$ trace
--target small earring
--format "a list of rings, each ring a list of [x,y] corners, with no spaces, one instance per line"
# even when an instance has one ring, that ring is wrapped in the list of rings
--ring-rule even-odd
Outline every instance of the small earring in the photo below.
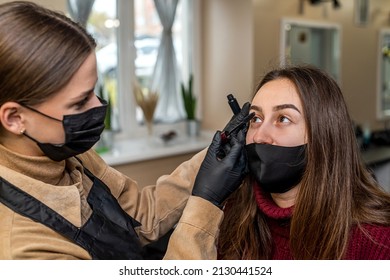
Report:
[[[20,132],[21,136],[22,135],[25,133],[25,129],[22,129]]]

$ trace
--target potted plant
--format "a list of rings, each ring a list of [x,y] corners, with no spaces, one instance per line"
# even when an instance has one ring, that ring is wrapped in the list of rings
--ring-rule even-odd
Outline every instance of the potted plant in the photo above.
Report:
[[[144,115],[144,119],[147,126],[149,136],[152,136],[153,132],[153,119],[158,100],[159,97],[157,92],[156,91],[152,91],[145,87],[142,88],[138,83],[137,81],[134,86],[134,92],[135,100],[137,104],[141,109]]]
[[[185,111],[187,116],[186,121],[187,134],[190,136],[195,136],[199,135],[199,131],[200,127],[199,122],[196,118],[196,109],[197,101],[196,97],[193,92],[193,74],[190,74],[187,88],[183,82],[181,84],[181,91],[183,99]]]
[[[112,104],[110,96],[105,90],[103,85],[99,85],[98,92],[98,96],[101,98],[106,100],[108,104],[107,105],[107,110],[104,122],[105,126],[105,127],[101,135],[99,142],[96,144],[95,149],[97,152],[101,154],[107,152],[111,150],[113,145],[113,133],[111,123],[111,116],[112,110],[111,106]]]

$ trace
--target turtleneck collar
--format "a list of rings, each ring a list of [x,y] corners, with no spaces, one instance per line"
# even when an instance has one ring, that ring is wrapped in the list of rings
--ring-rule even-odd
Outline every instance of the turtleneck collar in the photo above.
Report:
[[[67,180],[66,179],[68,176],[66,172],[65,172],[67,164],[69,164],[69,161],[63,161],[59,162],[53,161],[49,158],[45,156],[28,156],[21,154],[15,152],[8,149],[0,144],[0,164],[15,171],[35,179],[46,183],[55,185]]]
[[[291,218],[293,210],[293,206],[286,208],[282,208],[277,205],[273,200],[270,194],[263,191],[256,182],[254,183],[253,184],[253,188],[255,199],[259,209],[268,217],[276,220],[287,219]]]

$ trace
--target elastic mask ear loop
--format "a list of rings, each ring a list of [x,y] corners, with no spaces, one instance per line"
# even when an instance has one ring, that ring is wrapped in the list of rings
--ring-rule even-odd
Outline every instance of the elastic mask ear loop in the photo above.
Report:
[[[40,143],[38,141],[30,136],[25,132],[27,130],[25,129],[24,129],[20,131],[20,134],[25,136],[36,143]]]
[[[56,121],[61,122],[63,121],[45,114],[29,106],[25,105],[21,103],[20,104],[20,105],[26,108],[43,116]],[[25,128],[23,128],[20,132],[20,134],[25,136],[39,145],[41,143],[35,139],[27,134]],[[61,144],[57,145],[59,146],[63,145]]]
[[[26,131],[26,129],[24,129],[20,131],[21,135],[23,135],[30,139],[31,140],[39,145],[41,143],[35,139],[27,134]]]
[[[21,103],[20,104],[20,105],[28,109],[41,115],[56,121],[61,122],[63,121],[58,119],[45,114],[27,105],[25,105]]]

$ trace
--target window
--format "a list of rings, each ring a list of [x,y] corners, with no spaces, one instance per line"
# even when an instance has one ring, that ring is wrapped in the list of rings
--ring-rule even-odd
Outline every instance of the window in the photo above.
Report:
[[[163,32],[163,27],[153,0],[119,0],[115,1],[95,0],[86,26],[88,31],[94,36],[98,44],[96,51],[99,75],[99,82],[98,93],[110,102],[111,107],[110,118],[111,128],[116,131],[119,138],[146,135],[144,116],[140,108],[134,101],[133,90],[135,85],[152,90],[155,65],[158,58],[161,40]],[[179,87],[180,81],[187,79],[191,68],[191,60],[189,48],[192,44],[189,30],[192,17],[189,12],[188,3],[192,0],[179,0],[176,10],[174,22],[172,28],[172,38],[178,70],[176,94],[175,98],[166,98],[160,93],[158,99],[163,103],[166,114],[160,114],[158,119],[155,114],[155,123],[176,123],[185,118]]]

